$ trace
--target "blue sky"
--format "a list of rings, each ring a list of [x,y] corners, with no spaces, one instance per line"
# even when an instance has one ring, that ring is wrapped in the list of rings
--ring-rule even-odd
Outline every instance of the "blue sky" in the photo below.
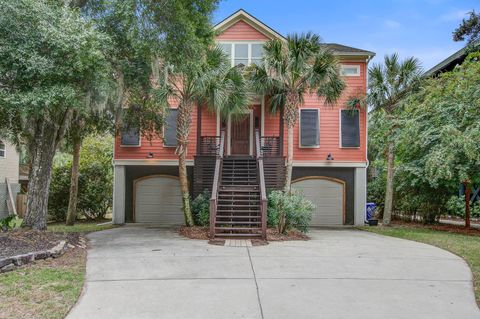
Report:
[[[360,1],[344,0],[340,1],[290,0],[223,0],[214,15],[214,23],[219,22],[232,13],[241,8],[248,12],[277,31],[285,35],[289,33],[311,31],[320,34],[324,41],[339,43],[372,51],[378,54],[373,61],[380,62],[385,54],[390,54],[396,52],[402,57],[414,56],[420,59],[425,70],[433,66],[464,46],[464,43],[454,42],[451,35],[453,30],[457,27],[466,13],[474,9],[480,12],[480,0],[408,0],[372,1],[368,0]]]

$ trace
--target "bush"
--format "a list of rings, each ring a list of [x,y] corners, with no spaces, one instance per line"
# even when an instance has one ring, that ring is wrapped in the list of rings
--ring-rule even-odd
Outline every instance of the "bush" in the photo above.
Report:
[[[452,196],[448,201],[446,207],[447,205],[447,211],[449,215],[458,217],[463,218],[465,218],[465,197],[464,195],[462,196]],[[471,218],[472,217],[480,217],[480,202],[478,201],[477,201],[470,205]]]
[[[95,135],[85,138],[81,151],[79,174],[78,201],[77,210],[81,215],[87,219],[103,219],[111,208],[112,204],[113,178],[112,157],[113,159],[112,144],[112,137]],[[65,221],[68,206],[70,184],[71,168],[72,162],[71,157],[61,153],[57,156],[53,169],[49,198],[49,218],[58,221]]]
[[[195,224],[201,226],[209,226],[209,205],[210,193],[207,191],[202,192],[204,193],[198,195],[191,203],[191,207]]]
[[[268,224],[273,227],[276,227],[280,233],[285,233],[286,231],[294,228],[302,232],[307,232],[312,218],[312,213],[314,209],[314,205],[310,201],[305,198],[303,194],[297,191],[292,191],[288,193],[281,191],[271,191],[268,196],[268,208],[267,212],[268,216]]]

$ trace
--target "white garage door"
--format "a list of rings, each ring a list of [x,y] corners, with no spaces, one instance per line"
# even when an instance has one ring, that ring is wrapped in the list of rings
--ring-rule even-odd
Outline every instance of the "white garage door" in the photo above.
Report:
[[[292,188],[302,191],[304,194],[316,207],[313,213],[311,226],[326,226],[343,225],[344,221],[343,213],[344,211],[344,184],[333,180],[318,178],[306,179],[292,182]]]
[[[182,200],[179,181],[176,177],[162,176],[152,176],[135,181],[135,222],[140,223],[155,223],[169,225],[177,225],[185,223],[182,210]]]

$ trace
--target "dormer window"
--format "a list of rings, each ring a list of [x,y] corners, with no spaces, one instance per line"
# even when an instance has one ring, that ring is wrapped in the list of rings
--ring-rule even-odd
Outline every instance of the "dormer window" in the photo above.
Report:
[[[225,53],[230,59],[233,66],[247,66],[252,63],[259,64],[263,56],[263,42],[239,42],[235,43],[231,42],[220,42],[219,45]]]

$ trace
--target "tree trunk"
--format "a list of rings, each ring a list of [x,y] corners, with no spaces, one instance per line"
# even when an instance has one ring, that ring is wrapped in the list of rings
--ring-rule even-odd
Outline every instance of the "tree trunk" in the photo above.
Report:
[[[291,183],[293,163],[293,131],[298,119],[298,100],[295,94],[289,94],[286,99],[285,109],[284,111],[285,123],[287,126],[287,159],[285,181],[285,192],[290,192],[291,188]]]
[[[285,186],[285,190],[286,192],[290,192],[291,188],[291,183],[293,164],[293,126],[288,125],[287,132],[287,160],[286,167]]]
[[[55,129],[42,123],[36,131],[35,138],[29,146],[29,150],[31,158],[31,169],[29,175],[29,184],[27,196],[27,204],[25,216],[23,220],[22,227],[27,227],[40,230],[45,230],[47,226],[48,200],[52,166],[56,148],[57,135]]]
[[[74,138],[73,151],[73,158],[71,171],[71,175],[70,188],[68,209],[66,219],[66,225],[73,226],[75,222],[77,213],[78,191],[79,164],[80,160],[80,151],[82,143],[82,138]]]
[[[465,187],[465,226],[466,228],[470,228],[470,204],[470,192],[471,194],[470,184],[467,180],[463,183]]]
[[[385,202],[383,218],[383,225],[389,225],[391,221],[393,202],[394,177],[394,143],[390,142],[388,146],[387,165],[387,180],[385,198]]]
[[[188,184],[189,186],[186,163],[186,159],[189,133],[191,125],[191,116],[193,104],[188,102],[183,102],[178,106],[177,123],[177,136],[178,146],[176,151],[179,157],[179,176],[182,195],[182,203],[185,220],[186,225],[190,227],[194,225],[192,213],[190,207],[190,198]]]

